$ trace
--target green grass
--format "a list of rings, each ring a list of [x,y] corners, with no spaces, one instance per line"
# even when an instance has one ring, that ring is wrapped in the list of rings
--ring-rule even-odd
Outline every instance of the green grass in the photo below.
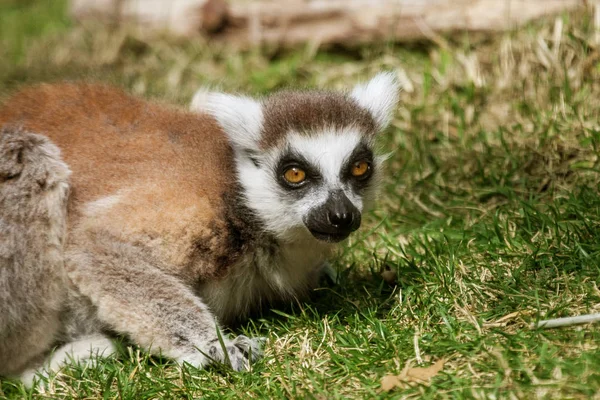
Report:
[[[441,44],[381,45],[346,52],[322,50],[315,55],[301,50],[274,54],[259,50],[242,54],[200,43],[163,38],[140,38],[119,30],[70,26],[63,14],[64,3],[29,2],[25,5],[0,5],[0,22],[11,21],[11,29],[0,24],[6,57],[0,58],[0,96],[25,83],[71,79],[101,80],[125,87],[135,94],[186,105],[198,85],[210,84],[228,90],[258,94],[288,86],[347,87],[379,70],[395,68],[405,72],[409,84],[392,126],[381,138],[381,148],[391,153],[379,206],[334,260],[342,278],[338,286],[317,290],[310,301],[289,305],[253,319],[235,331],[269,337],[265,358],[246,373],[235,373],[217,367],[202,371],[150,357],[134,347],[123,346],[121,357],[93,369],[69,368],[51,380],[45,392],[27,391],[17,381],[2,381],[0,396],[19,398],[373,398],[600,398],[600,324],[549,330],[532,329],[530,325],[538,320],[600,311],[600,61],[591,12],[563,15],[560,36],[554,36],[555,20],[546,20],[511,33],[487,37],[458,35]],[[429,383],[381,394],[379,380],[387,373],[399,374],[407,362],[426,365],[440,358],[448,360],[442,372]],[[386,267],[398,272],[397,286],[384,282],[379,272]],[[46,7],[51,11],[41,15],[36,11]],[[29,21],[39,17],[41,28]]]
[[[63,31],[70,25],[69,20],[65,12],[67,0],[4,0],[0,5],[0,57],[10,61],[21,61],[26,57],[28,48],[37,38]]]

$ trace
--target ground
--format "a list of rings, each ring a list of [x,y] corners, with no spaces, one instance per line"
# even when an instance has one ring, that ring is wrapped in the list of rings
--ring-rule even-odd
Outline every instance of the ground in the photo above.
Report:
[[[409,45],[384,43],[356,49],[314,49],[310,47],[287,51],[258,49],[241,54],[197,40],[191,42],[163,37],[151,40],[113,27],[77,26],[65,16],[65,1],[9,1],[0,3],[0,98],[19,86],[32,82],[82,79],[111,82],[139,95],[185,105],[199,85],[212,85],[226,90],[259,94],[289,86],[344,88],[381,70],[397,69],[405,82],[402,103],[391,126],[382,137],[381,150],[390,153],[384,190],[378,205],[361,229],[332,261],[342,277],[338,285],[316,291],[312,300],[269,311],[235,330],[250,335],[268,337],[265,358],[243,374],[216,367],[203,371],[147,356],[137,348],[123,346],[120,358],[89,369],[70,367],[51,380],[43,391],[28,391],[18,382],[5,380],[0,383],[0,397],[21,398],[359,398],[600,398],[600,324],[544,330],[531,327],[538,320],[600,311],[600,157],[600,37],[591,10],[540,21],[513,32],[481,35],[452,34]],[[381,381],[386,374],[400,374],[406,365],[426,367],[443,358],[445,365],[431,380],[381,392]],[[387,283],[380,274],[383,269],[397,273],[397,283]]]

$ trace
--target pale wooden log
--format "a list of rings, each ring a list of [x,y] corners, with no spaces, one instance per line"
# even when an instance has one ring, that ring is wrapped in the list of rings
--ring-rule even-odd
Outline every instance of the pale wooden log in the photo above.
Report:
[[[268,0],[241,2],[232,1],[229,8],[227,28],[223,36],[225,41],[245,46],[263,44],[293,46],[307,42],[343,44],[353,44],[385,40],[403,41],[426,37],[439,32],[466,31],[493,31],[509,29],[539,17],[585,6],[585,0],[314,0],[310,1],[294,0],[284,1]]]
[[[147,31],[167,31],[176,35],[191,36],[212,31],[221,27],[225,21],[227,9],[227,4],[225,0],[71,0],[71,13],[76,20],[81,20],[93,18],[114,23],[133,23],[138,27]]]
[[[492,31],[509,29],[539,17],[585,6],[586,0],[229,0],[115,0],[72,0],[73,14],[80,19],[92,16],[99,16],[112,21],[133,21],[146,31],[167,30],[178,35],[193,36],[202,33],[207,34],[219,29],[219,34],[209,34],[216,40],[240,47],[249,47],[263,44],[288,47],[309,43],[313,45],[328,44],[339,44],[350,45],[384,40],[401,41],[432,37],[439,33],[458,31]]]

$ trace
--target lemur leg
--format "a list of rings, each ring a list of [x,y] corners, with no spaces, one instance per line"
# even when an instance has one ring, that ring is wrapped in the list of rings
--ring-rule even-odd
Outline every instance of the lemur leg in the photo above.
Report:
[[[57,372],[66,365],[73,363],[93,367],[96,365],[96,361],[101,357],[111,357],[117,352],[114,343],[107,337],[101,334],[97,334],[84,337],[64,345],[55,350],[45,362],[42,366],[25,371],[20,378],[26,387],[31,387],[44,379]]]
[[[248,368],[249,363],[260,356],[261,341],[240,336],[233,340],[222,337],[225,349],[220,343],[216,320],[206,305],[179,279],[164,272],[155,266],[155,261],[131,245],[113,241],[98,234],[93,244],[87,244],[86,248],[95,248],[96,254],[74,252],[69,255],[68,269],[70,277],[83,295],[87,296],[97,308],[98,318],[117,332],[128,335],[135,343],[155,354],[160,354],[180,362],[187,362],[197,367],[202,367],[213,361],[228,363],[237,371]]]

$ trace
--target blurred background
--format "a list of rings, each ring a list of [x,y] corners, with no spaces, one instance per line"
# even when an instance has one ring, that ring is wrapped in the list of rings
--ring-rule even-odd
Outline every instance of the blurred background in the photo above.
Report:
[[[3,0],[0,4],[0,85],[9,86],[27,80],[31,81],[65,77],[93,77],[106,80],[111,74],[138,93],[159,93],[180,98],[188,97],[196,82],[215,83],[230,88],[268,91],[283,85],[311,84],[322,85],[329,81],[338,86],[345,80],[367,70],[374,71],[384,68],[397,68],[408,92],[430,78],[428,71],[418,71],[418,76],[406,76],[413,66],[432,59],[444,71],[434,79],[444,85],[455,79],[480,87],[492,83],[485,80],[482,64],[498,64],[510,61],[506,42],[503,55],[498,53],[499,47],[473,51],[483,45],[489,46],[490,40],[508,36],[493,36],[494,32],[508,31],[538,18],[576,10],[591,10],[591,5],[582,0],[220,0]],[[533,39],[531,52],[545,68],[556,62],[560,49],[559,42],[565,32],[561,26],[547,26],[549,36]],[[507,80],[513,71],[504,71],[503,78]]]

